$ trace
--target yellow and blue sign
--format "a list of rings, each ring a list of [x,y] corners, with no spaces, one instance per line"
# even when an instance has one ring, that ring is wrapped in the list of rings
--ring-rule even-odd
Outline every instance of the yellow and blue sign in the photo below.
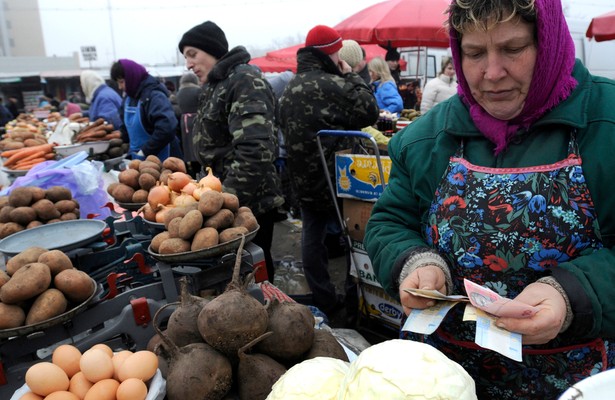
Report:
[[[383,191],[383,187],[375,155],[352,154],[339,152],[335,155],[336,184],[338,197],[351,198],[374,202],[379,198]],[[384,177],[385,185],[388,181],[391,166],[391,159],[387,156],[380,156]]]

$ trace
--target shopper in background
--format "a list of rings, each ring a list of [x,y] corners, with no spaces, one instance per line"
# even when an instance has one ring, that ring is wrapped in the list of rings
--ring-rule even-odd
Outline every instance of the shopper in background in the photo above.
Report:
[[[339,57],[348,63],[354,72],[361,76],[367,84],[371,84],[371,77],[367,65],[365,49],[359,45],[355,40],[342,40],[342,47],[339,52]]]
[[[121,59],[112,64],[110,74],[112,79],[117,82],[119,88],[126,94],[120,109],[122,138],[125,142],[129,142],[129,158],[138,159],[143,159],[150,155],[155,155],[162,161],[170,156],[170,149],[173,142],[178,146],[178,140],[175,134],[178,122],[168,97],[168,93],[164,85],[148,73],[143,66],[129,59]]]
[[[4,127],[7,123],[13,120],[14,118],[12,114],[8,108],[4,105],[4,100],[1,96],[0,99],[0,127]]]
[[[14,97],[10,97],[8,98],[8,102],[6,105],[7,109],[10,111],[14,118],[17,118],[20,112],[19,113],[20,108],[18,99]]]
[[[492,322],[501,329],[522,334],[522,362],[517,361],[476,345],[477,323],[463,318],[464,307],[453,307],[433,334],[423,337],[413,334],[408,337],[429,343],[458,363],[475,379],[478,399],[557,399],[564,390],[586,377],[615,366],[615,285],[615,198],[611,192],[615,184],[615,116],[611,108],[615,101],[615,81],[592,75],[575,56],[574,42],[567,27],[560,1],[530,0],[454,0],[450,6],[448,19],[450,45],[460,87],[459,93],[421,117],[392,138],[388,147],[392,163],[388,187],[376,203],[366,228],[365,245],[379,281],[389,294],[400,299],[405,313],[433,306],[435,301],[411,295],[405,289],[433,289],[445,294],[465,295],[464,278],[491,289],[503,297],[536,307],[538,312],[528,318],[498,317]]]
[[[201,166],[198,160],[193,140],[193,126],[198,110],[199,98],[202,92],[198,77],[193,72],[189,71],[181,75],[179,89],[176,96],[178,105],[180,112],[180,124],[182,149],[189,174],[195,179],[201,171]]]
[[[435,78],[429,81],[425,86],[423,92],[420,110],[422,115],[424,114],[442,101],[446,100],[457,93],[457,82],[455,78],[455,71],[452,59],[452,57],[443,57],[441,63],[441,69],[439,75]]]
[[[107,85],[101,75],[94,71],[90,70],[84,70],[80,76],[80,81],[81,87],[85,95],[85,99],[86,103],[90,104],[89,109],[82,112],[84,116],[88,116],[91,121],[101,118],[113,125],[115,129],[119,129],[122,124],[120,117],[120,110],[122,102],[122,98],[117,93],[117,92]]]
[[[398,87],[401,82],[401,75],[400,77],[401,72],[400,59],[401,57],[399,52],[394,48],[388,48],[385,56],[385,60],[389,67],[391,76],[393,77],[395,82]]]
[[[277,152],[276,128],[274,123],[275,109],[275,99],[270,85],[257,68],[248,64],[251,56],[242,45],[229,50],[225,34],[219,26],[209,20],[184,32],[178,46],[186,61],[186,67],[197,75],[203,88],[193,132],[197,155],[203,167],[211,167],[215,175],[221,179],[224,190],[237,195],[241,205],[250,207],[258,221],[260,228],[253,242],[262,248],[265,254],[269,282],[274,281],[274,264],[270,253],[274,223],[279,219],[278,209],[283,203],[279,178],[274,165]]]
[[[351,68],[349,64],[340,58],[339,52],[342,47],[342,39],[336,30],[319,24],[308,32],[304,47],[297,51],[297,74],[288,84],[280,100],[279,109],[279,122],[285,137],[288,156],[288,164],[301,207],[302,229],[302,258],[305,275],[312,293],[313,304],[326,313],[331,313],[341,308],[344,304],[342,295],[338,295],[329,275],[327,249],[325,242],[328,224],[338,225],[332,195],[329,189],[316,141],[316,133],[321,130],[358,130],[376,122],[379,114],[378,106],[370,88]],[[349,148],[349,141],[325,136],[322,141],[331,174],[334,175],[334,155],[336,151]]]
[[[389,68],[385,60],[380,57],[375,57],[368,63],[368,67],[371,79],[372,79],[371,84],[380,110],[384,110],[393,113],[400,113],[403,108],[403,101],[393,77],[391,76]]]

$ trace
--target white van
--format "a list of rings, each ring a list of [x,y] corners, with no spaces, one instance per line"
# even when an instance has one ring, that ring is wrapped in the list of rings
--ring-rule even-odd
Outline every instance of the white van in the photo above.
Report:
[[[585,36],[590,20],[584,19],[567,18],[568,25],[575,44],[576,57],[580,59],[592,74],[615,79],[615,40],[600,42],[590,40]],[[423,88],[427,81],[436,77],[440,70],[442,57],[451,55],[450,49],[418,47],[409,47],[399,49],[401,57],[407,62],[405,70],[400,71],[402,79],[410,80],[419,79]]]

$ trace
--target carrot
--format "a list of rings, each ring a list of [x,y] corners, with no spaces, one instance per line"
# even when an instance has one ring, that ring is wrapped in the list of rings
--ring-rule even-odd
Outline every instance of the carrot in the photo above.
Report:
[[[44,158],[46,152],[42,151],[39,151],[20,159],[17,163],[19,164],[20,163],[26,162],[33,159],[40,158]]]
[[[16,164],[15,166],[11,167],[11,169],[16,170],[24,170],[29,169],[35,165],[47,160],[43,157],[41,158],[37,158],[30,160],[26,162]]]
[[[20,149],[20,151],[15,153],[8,157],[4,164],[5,167],[8,167],[14,164],[18,163],[18,161],[39,151],[42,151],[46,153],[51,152],[56,144],[52,142],[51,144],[47,144],[35,146],[27,147]]]

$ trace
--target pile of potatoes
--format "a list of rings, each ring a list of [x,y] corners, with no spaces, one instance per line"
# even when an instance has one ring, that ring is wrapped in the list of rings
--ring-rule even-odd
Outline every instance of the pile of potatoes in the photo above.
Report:
[[[250,208],[239,204],[239,199],[234,194],[212,190],[203,191],[199,201],[186,206],[169,208],[165,211],[164,222],[165,230],[153,237],[149,248],[156,253],[165,254],[171,254],[206,249],[239,238],[258,229],[258,223]]]
[[[174,172],[181,172],[186,173],[186,166],[184,161],[175,157],[170,157],[161,162],[159,158],[153,155],[149,155],[145,160],[132,159],[127,168],[119,173],[118,178],[118,182],[111,183],[107,189],[107,193],[116,201],[122,203],[143,203],[147,202],[149,190],[160,183],[166,184],[168,176]]]
[[[45,399],[50,400],[144,400],[147,396],[149,390],[147,382],[151,381],[156,373],[158,366],[157,355],[147,350],[133,352],[125,349],[116,353],[106,344],[99,343],[82,353],[77,347],[67,344],[63,344],[55,348],[52,354],[51,362],[47,361],[39,362],[31,366],[24,375],[29,391],[22,395],[19,400]]]
[[[0,239],[20,231],[38,226],[55,222],[79,219],[80,215],[80,204],[73,198],[70,189],[60,186],[55,186],[45,189],[34,186],[25,186],[15,188],[7,195],[0,197]]]
[[[73,307],[82,303],[90,297],[96,288],[92,279],[84,272],[74,268],[70,259],[65,253],[59,250],[50,250],[40,247],[32,246],[9,259],[6,264],[6,271],[0,269],[0,329],[10,329],[39,323],[62,314]]]

